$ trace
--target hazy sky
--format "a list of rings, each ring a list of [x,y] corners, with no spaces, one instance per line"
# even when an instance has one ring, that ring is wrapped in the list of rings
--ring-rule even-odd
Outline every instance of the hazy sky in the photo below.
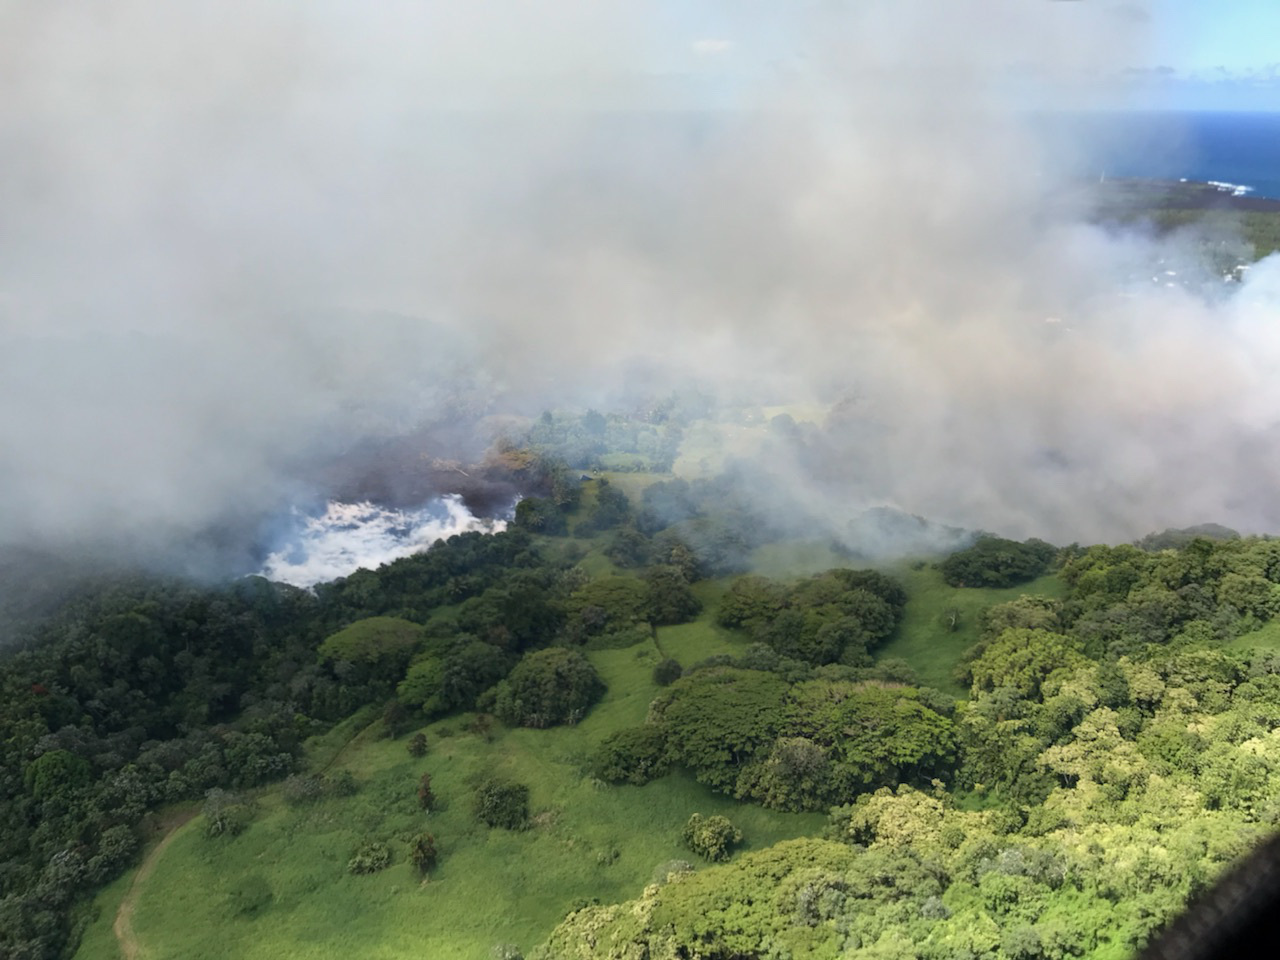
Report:
[[[1204,0],[1025,0],[1047,5],[1046,22],[1067,25],[1084,21],[1142,24],[1142,40],[1111,59],[1099,80],[1120,80],[1107,85],[1116,106],[1149,108],[1280,111],[1280,3],[1275,0],[1233,0],[1215,4]],[[813,38],[805,35],[794,4],[705,2],[668,4],[666,25],[670,40],[654,57],[655,70],[688,76],[701,97],[718,104],[733,103],[735,92],[752,79],[779,69],[804,69]],[[1011,66],[1020,66],[1018,50],[1004,51]],[[993,14],[990,29],[998,34],[1002,18]],[[928,7],[928,3],[906,0],[901,6]]]

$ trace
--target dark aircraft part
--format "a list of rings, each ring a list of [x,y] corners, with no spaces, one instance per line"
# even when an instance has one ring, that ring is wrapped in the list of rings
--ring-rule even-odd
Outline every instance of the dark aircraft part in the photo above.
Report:
[[[1248,957],[1280,957],[1280,834],[1270,839],[1199,898],[1155,940],[1141,954],[1140,960],[1239,960]]]

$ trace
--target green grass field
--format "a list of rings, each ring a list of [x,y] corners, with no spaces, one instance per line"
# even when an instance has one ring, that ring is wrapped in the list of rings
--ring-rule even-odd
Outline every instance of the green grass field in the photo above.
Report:
[[[788,540],[763,545],[754,550],[750,559],[751,573],[775,579],[784,579],[814,575],[833,568],[855,566],[861,564],[835,552],[830,541]]]
[[[611,731],[641,722],[656,690],[649,675],[659,655],[651,642],[590,654],[611,690],[579,726],[549,730],[495,730],[491,738],[466,730],[468,717],[453,717],[425,728],[431,751],[421,760],[408,757],[404,740],[373,739],[377,724],[351,742],[350,724],[314,746],[314,758],[351,771],[362,785],[357,795],[300,808],[287,807],[276,789],[259,798],[259,815],[241,836],[226,841],[204,838],[199,817],[180,831],[141,887],[133,924],[142,957],[175,960],[298,958],[482,958],[498,943],[515,943],[526,950],[542,940],[571,907],[589,897],[608,902],[629,898],[650,881],[658,864],[691,856],[679,840],[690,813],[726,813],[743,831],[747,850],[820,830],[824,816],[779,814],[717,796],[682,773],[642,787],[606,787],[590,777],[585,764],[594,745]],[[471,781],[494,773],[530,784],[534,827],[515,833],[482,827],[471,818]],[[77,958],[87,960],[115,956],[111,924],[129,877],[104,890],[96,902],[99,916],[87,932]],[[373,876],[350,876],[344,867],[354,847],[365,838],[391,839],[398,861]],[[408,838],[424,829],[435,833],[442,860],[429,883],[421,884],[404,856]],[[430,771],[442,808],[428,814],[418,811],[414,789],[423,770]],[[251,913],[240,913],[231,893],[256,888],[271,895]]]
[[[1270,620],[1259,629],[1235,638],[1225,645],[1225,649],[1245,651],[1258,650],[1271,650],[1280,649],[1280,620]]]
[[[1036,594],[1055,597],[1065,595],[1065,585],[1056,576],[1046,576],[1020,586],[1000,589],[978,588],[955,588],[946,584],[938,571],[927,565],[914,569],[910,565],[887,570],[905,585],[909,597],[903,622],[896,635],[875,652],[878,659],[899,658],[908,661],[920,677],[921,683],[960,697],[968,694],[952,677],[953,668],[965,650],[978,641],[978,616],[985,607],[1011,600],[1023,594]],[[954,630],[948,625],[949,613],[954,610],[958,615]]]

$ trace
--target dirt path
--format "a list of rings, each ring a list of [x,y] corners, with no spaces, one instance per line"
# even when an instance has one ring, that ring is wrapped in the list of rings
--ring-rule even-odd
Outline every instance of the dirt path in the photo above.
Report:
[[[138,960],[142,956],[140,944],[132,926],[133,916],[142,886],[154,870],[164,852],[179,830],[199,813],[198,807],[173,811],[158,824],[161,840],[146,856],[133,878],[127,891],[118,908],[112,928],[124,960]],[[338,750],[319,771],[323,773],[333,766],[356,740],[370,729],[377,720],[376,716],[373,721],[357,730]]]
[[[140,955],[140,946],[132,926],[132,919],[142,884],[149,878],[167,847],[182,827],[197,815],[198,809],[188,809],[174,812],[162,825],[164,833],[159,843],[148,853],[133,878],[127,891],[118,908],[113,927],[124,960],[136,960]]]

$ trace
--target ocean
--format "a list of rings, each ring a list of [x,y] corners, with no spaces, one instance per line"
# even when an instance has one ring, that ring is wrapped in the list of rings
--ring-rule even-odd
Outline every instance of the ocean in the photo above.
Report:
[[[1097,114],[1072,119],[1083,124],[1104,145],[1098,158],[1099,175],[1227,183],[1248,188],[1245,195],[1280,199],[1280,113],[1184,112]]]

